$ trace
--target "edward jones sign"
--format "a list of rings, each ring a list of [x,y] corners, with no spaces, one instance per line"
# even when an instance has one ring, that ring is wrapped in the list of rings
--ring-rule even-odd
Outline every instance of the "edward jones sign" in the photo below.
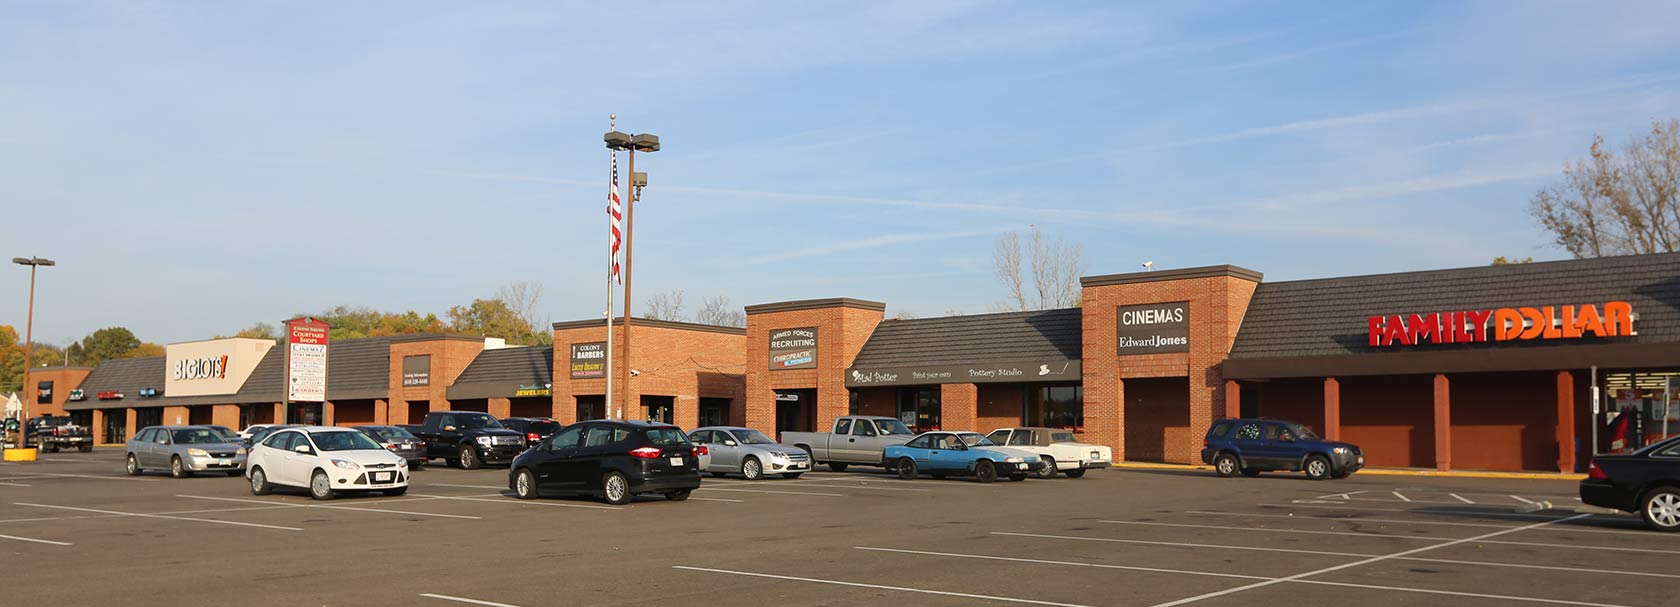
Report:
[[[1167,353],[1183,353],[1189,351],[1189,302],[1169,303],[1117,306],[1117,352],[1121,355]]]
[[[817,364],[818,339],[816,326],[803,328],[781,329],[771,331],[769,338],[770,370],[781,370],[815,368]]]
[[[1636,335],[1633,325],[1635,318],[1631,305],[1623,301],[1611,301],[1599,306],[1593,304],[1487,309],[1402,315],[1381,315],[1368,317],[1368,345],[1375,346],[1469,343],[1497,341],[1577,339],[1587,337],[1612,337]]]

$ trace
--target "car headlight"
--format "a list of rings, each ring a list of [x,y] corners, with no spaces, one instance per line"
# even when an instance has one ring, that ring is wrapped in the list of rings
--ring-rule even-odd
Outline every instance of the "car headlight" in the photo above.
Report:
[[[244,447],[241,447],[236,450],[236,455],[244,455],[248,454],[248,449]]]
[[[1333,453],[1340,455],[1349,453],[1349,449],[1345,447],[1338,447],[1333,447]]]
[[[401,468],[407,468],[408,466],[408,461],[405,459],[400,459],[398,465]]]
[[[771,452],[770,454],[773,459],[787,459],[788,455],[783,452]]]
[[[339,468],[352,470],[361,468],[358,464],[352,461],[339,459],[334,459],[330,461]]]
[[[1004,460],[1006,464],[1007,463],[1022,463],[1024,460],[1020,457],[1009,457]]]
[[[493,438],[486,436],[480,436],[475,439],[477,443],[483,446],[487,447],[493,445]]]
[[[190,456],[203,457],[208,457],[208,453],[204,449],[196,448],[189,448],[187,451]]]

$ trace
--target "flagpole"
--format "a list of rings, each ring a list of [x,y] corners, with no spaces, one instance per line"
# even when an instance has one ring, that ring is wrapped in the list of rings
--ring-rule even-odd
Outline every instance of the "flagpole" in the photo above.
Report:
[[[608,418],[612,418],[613,402],[613,307],[616,273],[616,236],[609,229],[609,250],[607,290],[605,315],[606,323],[606,334],[605,391],[603,403],[604,410],[601,414]],[[615,187],[617,178],[616,167],[616,150],[609,148],[611,164],[610,188]],[[609,115],[610,130],[615,127],[616,115]],[[616,196],[617,192],[609,190],[609,205],[613,204],[610,197]],[[615,221],[609,209],[609,227]]]

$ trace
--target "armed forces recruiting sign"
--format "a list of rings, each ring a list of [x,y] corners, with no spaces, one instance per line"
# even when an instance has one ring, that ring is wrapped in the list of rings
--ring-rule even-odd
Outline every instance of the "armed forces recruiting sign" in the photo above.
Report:
[[[771,330],[769,339],[770,370],[778,370],[816,368],[818,340],[816,327],[798,328]]]

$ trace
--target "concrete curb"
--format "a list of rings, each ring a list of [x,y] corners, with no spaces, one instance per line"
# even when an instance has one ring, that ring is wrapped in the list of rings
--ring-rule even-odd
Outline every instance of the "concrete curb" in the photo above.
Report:
[[[1504,479],[1539,480],[1570,480],[1577,481],[1587,477],[1583,474],[1528,472],[1456,471],[1378,468],[1363,468],[1357,474],[1366,475],[1424,477]],[[1190,471],[1195,470],[1211,470],[1210,466],[1141,462],[1117,462],[1112,467],[1118,469],[1145,469]]]

